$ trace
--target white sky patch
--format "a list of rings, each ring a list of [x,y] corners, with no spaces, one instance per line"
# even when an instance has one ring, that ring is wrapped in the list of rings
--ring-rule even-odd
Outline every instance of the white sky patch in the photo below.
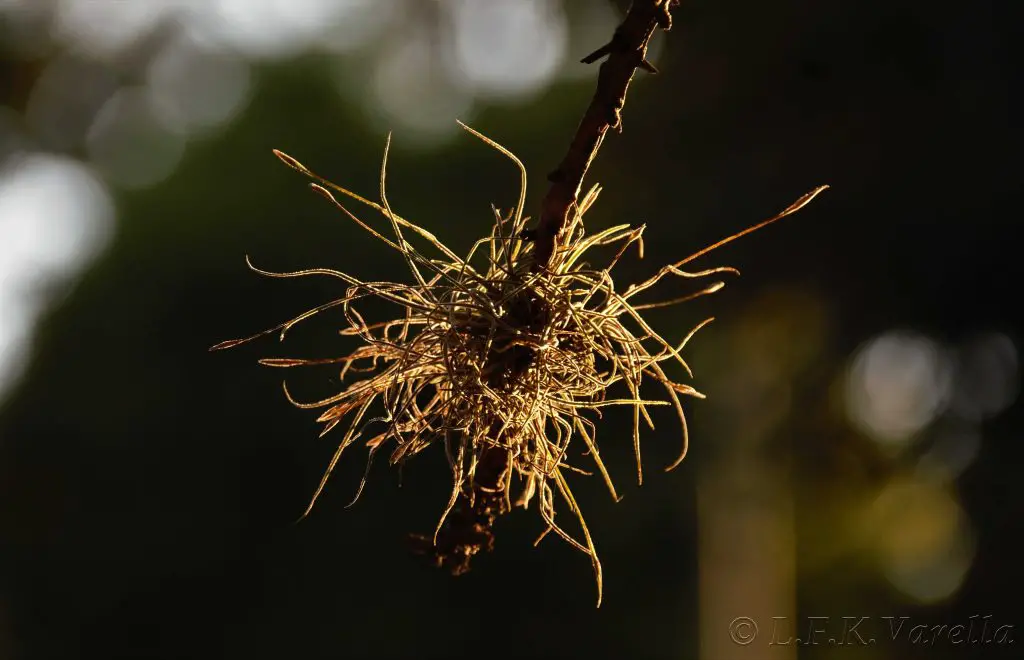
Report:
[[[473,106],[473,97],[457,89],[453,89],[440,64],[437,52],[432,48],[427,35],[419,33],[402,40],[382,53],[373,80],[373,97],[369,99],[372,118],[386,129],[391,129],[390,121],[394,120],[417,133],[416,138],[421,141],[438,140],[452,136],[459,129],[455,119],[466,121]]]
[[[28,364],[28,350],[30,346],[32,326],[38,314],[37,308],[13,291],[7,283],[0,283],[0,402],[4,398],[10,388],[16,384],[25,371]]]
[[[187,4],[188,0],[58,0],[53,27],[54,37],[67,43],[72,43],[89,53],[101,57],[113,54],[129,45],[155,26],[172,12]]]
[[[250,66],[240,57],[230,52],[220,51],[192,35],[185,33],[172,40],[150,65],[147,74],[148,90],[153,112],[157,120],[166,128],[172,131],[187,134],[218,128],[228,124],[242,109],[248,100],[251,87]]]
[[[145,87],[122,88],[104,105],[87,133],[86,144],[89,160],[112,182],[129,189],[145,188],[160,182],[172,173],[184,153],[186,137],[165,129],[155,115],[153,105]]]
[[[225,126],[241,111],[249,97],[251,77],[246,60],[279,60],[318,50],[340,55],[361,47],[373,50],[369,76],[356,80],[348,76],[339,82],[344,94],[370,100],[369,113],[378,126],[410,129],[411,138],[423,146],[452,136],[455,118],[467,119],[476,99],[528,99],[564,73],[568,50],[569,22],[560,0],[433,0],[427,13],[415,11],[422,0],[53,0],[54,18],[50,36],[83,59],[115,64],[122,53],[154,30],[172,23],[181,32],[151,64],[146,74],[151,107],[144,113],[121,97],[107,102],[101,119],[94,115],[121,82],[96,80],[89,71],[54,69],[51,84],[42,85],[31,113],[49,149],[79,148],[87,127],[93,125],[88,146],[92,158],[121,185],[142,186],[159,180],[160,164],[171,162],[181,145],[166,137],[168,132],[187,135]],[[154,153],[138,170],[120,164],[136,162],[118,146],[128,134]],[[584,12],[605,29],[615,19],[606,0],[595,0]],[[109,127],[111,108],[122,110],[129,109],[129,125],[122,130]],[[159,129],[153,138],[143,139],[137,128],[153,124]],[[437,15],[439,24],[422,25],[422,15]]]
[[[348,13],[367,4],[367,0],[57,0],[53,31],[54,38],[101,58],[114,55],[162,22],[174,17],[186,30],[213,34],[218,44],[250,57],[276,59],[295,55],[309,49],[317,39],[342,23]]]
[[[275,59],[296,55],[308,49],[311,44],[341,21],[354,3],[349,0],[209,0],[210,13],[206,16],[197,11],[197,17],[203,19],[222,42],[250,57]]]
[[[0,170],[0,397],[4,394],[20,375],[25,365],[32,328],[46,305],[44,285],[73,278],[105,247],[112,233],[114,216],[113,202],[103,183],[85,166],[73,159],[43,154],[11,158]]]
[[[318,45],[321,50],[331,53],[342,54],[367,46],[380,37],[392,22],[402,15],[401,0],[337,0],[339,11],[343,11],[333,25],[329,25],[321,34],[318,40]]]
[[[559,4],[549,0],[451,0],[447,5],[453,30],[451,51],[444,59],[454,82],[482,97],[513,97],[529,95],[546,86],[558,73],[567,53],[568,29],[566,17]]]

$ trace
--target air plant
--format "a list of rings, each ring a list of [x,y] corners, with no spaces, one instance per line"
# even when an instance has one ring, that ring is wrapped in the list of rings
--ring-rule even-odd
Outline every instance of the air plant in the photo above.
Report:
[[[339,444],[304,514],[312,509],[343,453],[357,443],[368,449],[367,472],[376,453],[386,449],[391,465],[399,465],[433,445],[444,449],[451,472],[452,488],[432,535],[412,537],[418,550],[457,575],[468,570],[470,557],[493,546],[492,526],[496,518],[516,507],[535,508],[544,523],[542,538],[552,531],[591,559],[601,603],[602,573],[594,542],[565,475],[570,472],[589,473],[573,464],[571,449],[583,448],[613,498],[620,499],[599,451],[596,420],[607,406],[624,406],[632,412],[632,440],[638,483],[642,483],[640,428],[654,428],[649,409],[669,405],[680,420],[682,447],[670,470],[687,456],[688,435],[682,397],[703,397],[694,387],[669,378],[664,365],[674,362],[693,378],[681,352],[695,333],[713,319],[704,320],[677,341],[667,340],[645,321],[644,310],[678,304],[717,291],[725,284],[715,276],[738,274],[731,266],[688,271],[683,267],[717,247],[799,210],[826,187],[816,188],[774,217],[660,269],[650,279],[618,289],[612,270],[633,245],[642,258],[644,226],[617,225],[589,235],[582,221],[602,190],[596,185],[578,199],[581,180],[608,127],[616,125],[632,70],[644,66],[646,44],[657,25],[667,29],[668,1],[636,2],[612,42],[584,60],[611,55],[601,70],[602,82],[565,161],[553,176],[538,228],[526,227],[526,168],[509,150],[462,123],[463,128],[514,162],[521,176],[518,203],[505,214],[495,208],[491,231],[461,258],[426,229],[394,213],[386,196],[387,143],[380,175],[379,204],[331,182],[281,151],[273,151],[285,164],[313,180],[310,187],[378,241],[401,254],[409,272],[407,282],[369,282],[328,267],[275,274],[247,263],[258,273],[273,277],[329,276],[344,282],[345,294],[258,335],[217,344],[212,350],[228,348],[276,332],[282,341],[291,328],[325,310],[340,307],[347,322],[339,334],[358,338],[359,346],[344,356],[321,359],[266,358],[260,364],[281,368],[331,364],[338,366],[345,388],[317,401],[297,401],[284,385],[288,400],[297,407],[320,410],[321,436],[341,426]],[[643,301],[649,291],[668,276],[702,283],[688,294],[667,300]],[[392,321],[368,323],[356,306],[370,297],[395,305]],[[390,227],[389,235],[353,214],[335,195],[355,200],[379,213]],[[556,521],[556,512],[564,507],[576,518],[581,535],[577,538]],[[590,263],[591,250],[601,247],[614,256],[600,266]],[[353,503],[367,481],[364,473]],[[651,384],[661,397],[648,393]]]

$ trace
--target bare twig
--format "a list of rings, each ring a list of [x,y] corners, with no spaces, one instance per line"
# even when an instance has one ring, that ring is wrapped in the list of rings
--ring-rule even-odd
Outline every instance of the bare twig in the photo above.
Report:
[[[668,31],[671,27],[671,8],[677,0],[635,0],[622,23],[616,29],[610,41],[581,60],[588,64],[607,56],[599,71],[597,89],[562,162],[548,177],[552,185],[543,201],[539,225],[535,231],[536,240],[534,270],[549,266],[558,237],[570,223],[570,212],[576,205],[584,177],[609,127],[621,130],[621,113],[628,86],[637,67],[656,74],[656,68],[645,58],[649,42],[658,27]],[[446,565],[455,573],[466,572],[470,557],[482,550],[489,550],[493,545],[492,527],[497,517],[508,511],[493,494],[506,490],[502,480],[509,477],[509,454],[503,451],[490,451],[483,455],[471,494],[460,496],[453,516],[440,532],[435,544],[430,544],[424,535],[412,535],[414,547],[428,555],[439,565]]]
[[[534,269],[547,268],[560,236],[569,223],[571,211],[577,201],[584,177],[603,140],[608,128],[615,128],[621,131],[621,113],[629,84],[637,67],[653,73],[657,69],[646,60],[647,47],[657,28],[669,30],[672,24],[670,9],[677,4],[677,0],[634,0],[623,22],[617,27],[612,40],[580,61],[590,64],[607,55],[607,59],[600,67],[597,88],[564,158],[558,168],[548,175],[551,186],[543,200],[539,224],[535,231],[536,245]]]

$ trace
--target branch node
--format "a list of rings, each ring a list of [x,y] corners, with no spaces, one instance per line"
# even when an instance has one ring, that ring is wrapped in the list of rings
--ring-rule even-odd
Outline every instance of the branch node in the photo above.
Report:
[[[589,64],[606,57],[600,68],[596,90],[565,156],[556,171],[547,177],[551,186],[542,204],[542,212],[539,221],[533,267],[534,271],[544,271],[555,251],[556,244],[571,216],[570,209],[575,202],[586,173],[608,129],[622,130],[621,111],[631,79],[637,69],[657,74],[658,70],[646,57],[647,45],[657,29],[671,29],[671,9],[678,4],[675,0],[633,0],[627,15],[615,31],[610,41],[583,58],[581,62]]]
[[[609,106],[606,120],[609,126],[618,129],[621,133],[621,110],[619,107]]]
[[[641,60],[639,67],[648,72],[656,75],[659,71],[650,61],[645,58]]]
[[[586,64],[591,64],[611,53],[612,48],[611,41],[591,53],[580,60],[581,63]]]
[[[658,7],[656,11],[655,18],[658,24],[663,30],[667,31],[671,30],[672,24],[672,19],[670,11],[670,0],[664,0]]]

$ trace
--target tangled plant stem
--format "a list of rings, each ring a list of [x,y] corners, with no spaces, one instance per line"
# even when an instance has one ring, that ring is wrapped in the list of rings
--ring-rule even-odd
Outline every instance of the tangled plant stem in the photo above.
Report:
[[[592,558],[600,595],[601,569],[590,534],[564,474],[578,470],[567,461],[571,439],[579,437],[613,497],[619,499],[598,448],[596,426],[587,414],[611,406],[631,407],[638,482],[643,482],[640,455],[640,420],[653,428],[648,408],[668,404],[676,410],[682,431],[682,450],[668,470],[679,464],[686,454],[688,438],[680,396],[702,396],[690,386],[670,380],[661,364],[670,360],[691,371],[679,353],[705,320],[674,346],[645,322],[641,310],[676,304],[719,290],[725,283],[717,280],[680,298],[636,304],[633,300],[667,276],[694,279],[739,272],[726,266],[689,273],[681,268],[706,250],[664,268],[647,280],[617,292],[610,272],[632,244],[642,252],[643,227],[618,225],[587,237],[581,220],[601,192],[595,185],[578,206],[562,245],[546,269],[533,269],[534,244],[517,238],[524,230],[525,169],[514,155],[469,127],[465,128],[510,158],[520,167],[523,184],[519,205],[506,217],[497,212],[490,236],[476,242],[465,258],[459,258],[431,233],[392,212],[384,194],[385,155],[379,205],[318,176],[289,155],[275,152],[286,164],[316,181],[311,187],[377,239],[404,256],[414,283],[365,282],[341,271],[319,268],[279,274],[249,266],[268,277],[331,276],[347,284],[345,295],[254,336],[217,344],[213,350],[228,348],[276,331],[282,340],[290,328],[324,310],[341,306],[348,323],[339,333],[360,338],[363,344],[344,357],[323,359],[281,358],[259,360],[262,365],[281,368],[330,363],[339,365],[341,379],[357,373],[368,373],[340,392],[314,402],[296,401],[285,386],[287,399],[300,408],[322,409],[323,436],[347,419],[347,428],[306,512],[312,508],[343,452],[360,439],[369,450],[367,467],[380,449],[391,444],[390,463],[402,463],[432,444],[443,445],[454,478],[451,495],[430,541],[436,547],[446,519],[460,499],[490,498],[484,515],[498,516],[511,508],[513,475],[520,479],[515,505],[527,508],[534,502],[547,528]],[[394,238],[389,238],[355,216],[333,196],[332,190],[370,206],[390,220]],[[367,324],[354,304],[371,296],[396,304],[401,314],[390,322]],[[578,520],[584,538],[577,540],[555,521],[555,501],[561,497]],[[605,267],[594,268],[583,260],[589,249],[617,244],[617,255]],[[456,543],[449,561],[456,573],[466,569],[465,559],[481,548]],[[480,482],[481,467],[490,453],[504,457],[505,470]],[[639,391],[645,377],[661,385],[667,399],[645,399]],[[814,190],[763,225],[795,212],[824,188]],[[439,254],[429,257],[405,239],[405,232],[419,237]],[[624,384],[627,396],[609,398],[609,388]],[[375,402],[384,414],[368,417]],[[365,485],[365,474],[355,498]]]
[[[693,387],[669,379],[663,364],[674,361],[693,377],[680,352],[695,332],[713,319],[706,319],[674,344],[665,339],[644,320],[643,310],[678,304],[719,290],[725,282],[713,279],[681,297],[640,303],[641,296],[668,276],[698,281],[739,272],[726,266],[690,272],[682,267],[713,249],[802,208],[826,186],[816,188],[776,216],[659,270],[652,278],[617,291],[611,272],[632,245],[642,257],[644,227],[618,225],[587,236],[582,219],[601,193],[597,185],[577,201],[580,182],[608,126],[615,126],[633,68],[644,67],[646,43],[657,26],[668,27],[668,1],[636,2],[612,41],[585,61],[608,54],[596,95],[565,160],[555,174],[537,230],[527,231],[525,167],[510,151],[467,126],[462,127],[516,163],[521,181],[518,202],[507,215],[495,210],[491,232],[460,258],[429,231],[394,213],[386,197],[387,145],[380,174],[380,204],[326,180],[284,152],[274,152],[285,164],[314,180],[311,187],[372,236],[403,256],[412,282],[366,282],[336,269],[318,268],[280,274],[249,266],[270,277],[329,276],[346,283],[344,295],[254,336],[220,343],[210,350],[226,349],[274,332],[283,340],[290,328],[329,308],[342,308],[347,324],[339,334],[359,338],[359,346],[343,357],[261,359],[263,365],[282,368],[335,363],[349,386],[318,401],[297,401],[285,387],[286,397],[297,407],[321,410],[322,436],[343,424],[343,435],[304,515],[310,512],[344,451],[358,442],[368,448],[367,473],[374,456],[387,446],[391,465],[399,465],[434,444],[444,448],[452,476],[452,491],[432,535],[413,537],[416,549],[457,574],[468,570],[470,557],[493,546],[492,524],[515,506],[537,509],[544,523],[542,538],[551,531],[591,558],[601,605],[602,573],[593,540],[565,475],[570,472],[588,473],[570,462],[570,446],[582,445],[613,498],[619,498],[599,451],[595,421],[605,407],[624,406],[632,411],[632,439],[638,482],[642,482],[640,427],[653,428],[650,407],[672,406],[681,426],[682,448],[671,469],[685,458],[689,441],[681,396],[703,397]],[[390,237],[356,216],[335,198],[335,192],[378,211],[390,224]],[[356,305],[370,296],[396,305],[393,320],[367,324]],[[571,534],[555,520],[559,500],[577,520],[580,536]],[[614,246],[611,261],[597,268],[585,260],[591,249]],[[649,399],[640,389],[653,380],[665,397]],[[365,473],[352,504],[367,483]]]

